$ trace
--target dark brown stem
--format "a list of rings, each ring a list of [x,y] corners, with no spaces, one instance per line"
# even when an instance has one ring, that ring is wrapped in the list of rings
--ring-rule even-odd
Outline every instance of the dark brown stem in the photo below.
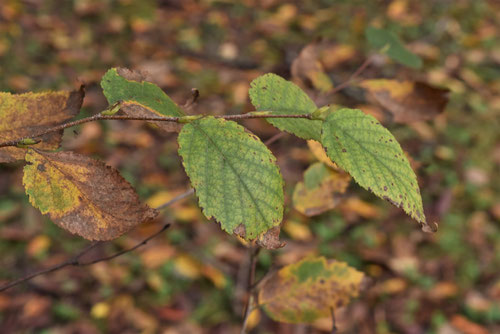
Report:
[[[67,128],[90,122],[102,120],[130,120],[147,121],[170,122],[182,123],[185,118],[181,117],[136,117],[124,115],[105,115],[97,114],[92,116],[78,120],[69,122],[52,127],[30,136],[28,136],[5,142],[0,143],[0,148],[2,147],[15,146],[28,139],[34,139],[50,133],[60,131]],[[288,115],[276,115],[260,114],[246,113],[248,114],[232,115],[216,115],[215,118],[222,118],[228,120],[259,119],[257,118],[293,118],[312,119],[312,114]],[[188,117],[197,117],[195,116],[185,116]]]
[[[332,324],[332,328],[331,332],[332,334],[336,334],[337,332],[337,330],[335,318],[334,309],[332,308],[330,308],[331,314]]]
[[[373,61],[373,57],[368,57],[348,79],[339,85],[329,92],[327,94],[329,95],[334,94],[344,89],[350,85],[354,79],[358,77],[372,62]]]
[[[0,288],[0,292],[30,280],[38,276],[50,273],[59,270],[68,266],[88,266],[99,262],[108,261],[127,253],[131,252],[144,245],[152,239],[164,232],[171,224],[165,224],[160,230],[152,234],[134,246],[128,249],[120,251],[112,255],[95,259],[87,262],[81,262],[80,258],[98,245],[106,243],[104,242],[94,242],[90,244],[74,256],[67,260],[48,268],[32,273],[3,285]],[[164,204],[160,205],[157,209],[164,208],[187,197],[193,193],[193,189],[189,189],[189,190],[181,194]]]
[[[254,293],[253,289],[255,278],[256,267],[257,261],[257,257],[259,253],[261,248],[257,246],[249,248],[248,254],[249,252],[249,263],[247,285],[247,291],[248,297],[244,312],[244,318],[242,327],[241,334],[246,334],[247,330],[248,319],[250,315],[254,308],[253,306],[254,302]]]

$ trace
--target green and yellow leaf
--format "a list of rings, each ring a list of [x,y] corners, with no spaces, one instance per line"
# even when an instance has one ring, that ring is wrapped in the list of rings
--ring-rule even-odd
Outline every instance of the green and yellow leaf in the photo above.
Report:
[[[130,184],[120,176],[117,170],[97,160],[81,155],[70,152],[45,152],[37,150],[29,149],[26,155],[27,164],[24,169],[23,183],[32,205],[40,210],[42,214],[46,214],[58,225],[64,229],[90,240],[110,240],[118,237],[141,223],[156,218],[157,211],[140,202],[138,196]]]
[[[10,141],[39,133],[47,129],[63,123],[74,117],[80,110],[83,101],[84,93],[83,87],[78,91],[68,92],[62,91],[38,93],[13,94],[4,92],[0,92],[0,142]],[[4,147],[0,149],[0,162],[12,162],[24,159],[26,152],[26,147]],[[42,136],[39,143],[31,145],[33,147],[43,149],[57,149],[60,144],[63,132],[59,131]]]
[[[399,144],[391,133],[385,128],[372,116],[364,114],[361,110],[344,108],[330,114],[324,122],[322,132],[322,142],[330,159],[350,174],[358,184],[382,198],[401,208],[411,217],[421,223],[425,231],[432,229],[427,224],[423,209],[422,201],[416,176]]]
[[[106,72],[101,81],[101,86],[110,106],[120,101],[120,108],[126,115],[137,117],[179,117],[186,115],[169,96],[164,93],[162,89],[150,82],[144,81],[146,78],[144,74],[126,69],[122,68],[112,68]],[[150,122],[167,131],[177,131],[181,128],[178,124],[170,122]]]
[[[319,162],[310,166],[304,174],[304,182],[297,183],[293,195],[293,203],[296,210],[309,217],[318,215],[334,208],[340,203],[342,194],[346,191],[351,179],[349,175],[343,172],[338,172],[329,168],[324,164]]]
[[[358,296],[364,274],[344,263],[322,257],[308,257],[296,263],[286,266],[266,279],[260,287],[258,295],[258,303],[271,318],[277,321],[289,323],[311,323],[320,318],[330,316],[331,310],[348,304],[351,299]]]
[[[270,73],[261,76],[252,81],[249,93],[251,101],[255,108],[259,111],[270,111],[274,114],[279,115],[295,115],[313,113],[317,108],[315,104],[300,87],[291,82],[286,80],[275,74]],[[320,141],[321,131],[321,121],[317,120],[299,119],[283,119],[271,118],[266,120],[276,127],[304,139],[312,139]]]
[[[241,126],[234,122],[212,117],[206,117],[185,125],[180,133],[178,138],[180,155],[183,159],[183,165],[195,190],[204,213],[207,218],[215,218],[220,224],[222,229],[231,234],[236,234],[247,240],[253,240],[275,227],[279,227],[283,214],[283,181],[275,158],[266,146],[254,135],[248,132]]]

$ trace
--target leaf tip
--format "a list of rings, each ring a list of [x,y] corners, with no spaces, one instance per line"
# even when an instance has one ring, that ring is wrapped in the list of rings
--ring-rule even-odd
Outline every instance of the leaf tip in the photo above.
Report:
[[[434,233],[438,231],[438,224],[437,222],[433,222],[430,224],[423,222],[421,225],[422,231],[426,233]]]

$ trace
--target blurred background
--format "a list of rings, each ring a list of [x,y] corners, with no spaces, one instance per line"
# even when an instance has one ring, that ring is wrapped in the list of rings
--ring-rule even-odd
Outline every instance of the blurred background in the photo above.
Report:
[[[160,0],[0,0],[0,90],[16,93],[50,90],[70,90],[85,82],[87,92],[80,118],[103,110],[107,105],[98,82],[109,67],[122,67],[149,72],[150,78],[180,105],[189,99],[193,87],[202,94],[190,113],[237,114],[253,110],[248,98],[249,83],[262,73],[273,72],[299,83],[318,104],[338,103],[380,116],[383,112],[352,87],[331,96],[321,95],[317,87],[290,70],[293,62],[305,46],[321,43],[323,52],[309,62],[320,65],[333,83],[343,82],[372,54],[363,32],[367,26],[383,27],[397,34],[411,51],[423,58],[423,68],[415,71],[379,55],[360,77],[421,80],[451,90],[446,110],[431,121],[401,124],[383,120],[411,157],[419,182],[428,219],[439,222],[439,232],[427,235],[401,211],[352,183],[333,209],[309,218],[293,208],[292,196],[295,185],[303,179],[303,171],[318,160],[304,141],[286,134],[268,146],[277,157],[284,178],[287,208],[281,237],[288,245],[277,251],[260,251],[256,278],[275,268],[296,261],[311,253],[345,261],[367,274],[373,281],[355,302],[335,312],[339,333],[408,333],[467,334],[500,333],[500,3],[495,0],[389,0],[385,1],[339,0],[297,1],[265,0],[222,1]],[[170,220],[174,226],[137,251],[87,268],[65,268],[0,293],[0,333],[239,333],[245,299],[247,248],[203,217],[193,195],[162,211],[162,217],[86,254],[87,259],[108,255],[135,244]],[[190,188],[177,153],[176,134],[163,132],[142,122],[90,123],[66,131],[62,148],[99,158],[118,168],[148,204],[156,207]],[[22,185],[22,163],[0,165],[0,281],[4,283],[28,273],[61,262],[84,248],[88,242],[57,227],[29,204]],[[255,312],[249,321],[254,333],[328,333],[331,319],[320,320],[312,326],[283,324],[272,321],[263,313]],[[266,141],[279,131],[259,119],[242,123]]]

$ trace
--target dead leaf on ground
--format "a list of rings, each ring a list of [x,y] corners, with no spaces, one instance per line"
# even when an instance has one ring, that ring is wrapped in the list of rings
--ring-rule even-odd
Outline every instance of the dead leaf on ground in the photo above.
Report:
[[[313,323],[316,319],[330,315],[331,310],[347,305],[350,299],[358,296],[364,274],[344,263],[322,257],[308,257],[298,262],[287,266],[268,277],[262,284],[258,294],[258,303],[273,320],[291,323]]]
[[[310,217],[318,215],[334,208],[340,203],[342,194],[346,191],[351,179],[347,173],[333,171],[322,163],[317,163],[310,166],[304,174],[304,182],[297,183],[293,195],[293,203],[296,210],[305,215]]]
[[[437,88],[429,85],[423,82],[401,81],[389,79],[376,79],[372,80],[364,80],[358,85],[364,89],[369,93],[369,98],[392,114],[394,122],[401,123],[408,123],[429,120],[437,116],[443,112],[448,102],[448,89]]]
[[[0,142],[4,142],[36,134],[65,122],[77,115],[80,110],[84,96],[84,89],[82,85],[78,91],[68,92],[63,91],[36,93],[14,94],[4,92],[0,92]],[[57,131],[45,135],[40,138],[41,142],[31,147],[42,149],[57,149],[61,141],[63,131]],[[0,162],[12,162],[23,159],[26,152],[26,148],[10,147],[4,147],[0,149]]]
[[[306,84],[311,84],[316,89],[322,92],[328,92],[333,88],[333,84],[328,76],[325,72],[322,64],[318,59],[323,46],[319,42],[315,42],[308,45],[302,49],[298,57],[294,59],[291,68],[292,77]]]
[[[23,182],[31,203],[43,213],[48,215],[56,224],[72,233],[77,234],[89,240],[110,240],[118,237],[141,223],[157,217],[157,211],[140,202],[139,198],[132,187],[119,173],[115,168],[108,166],[97,160],[71,152],[46,152],[30,149],[26,155],[27,164],[24,170]]]

